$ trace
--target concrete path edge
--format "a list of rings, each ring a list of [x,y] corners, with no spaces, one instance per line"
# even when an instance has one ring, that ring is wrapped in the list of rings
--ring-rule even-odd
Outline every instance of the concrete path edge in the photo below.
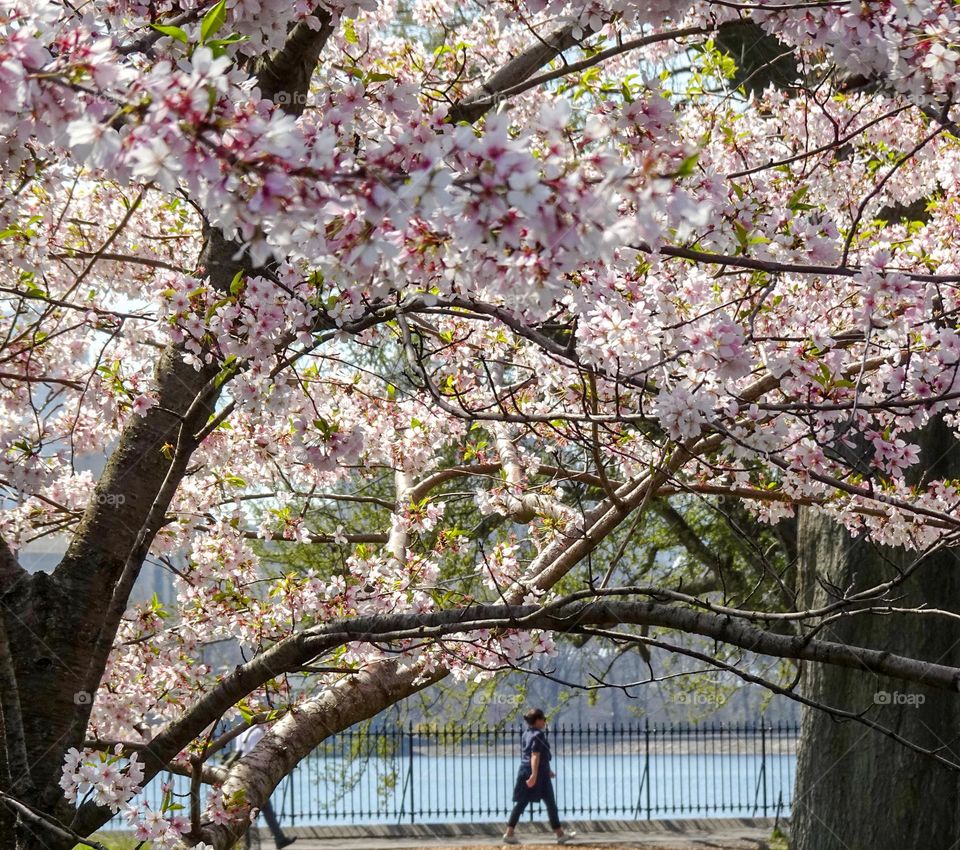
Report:
[[[777,824],[784,830],[788,824],[787,820],[770,818],[692,818],[686,819],[642,820],[563,820],[564,828],[581,834],[630,833],[640,836],[691,835],[741,829],[765,829],[771,832]],[[465,823],[308,826],[286,826],[283,831],[290,836],[327,840],[335,839],[392,838],[452,838],[461,839],[471,836],[500,836],[504,825],[498,822]],[[531,822],[523,821],[521,825],[525,835],[551,832],[547,823],[538,821]],[[261,833],[266,836],[266,830],[261,827]]]

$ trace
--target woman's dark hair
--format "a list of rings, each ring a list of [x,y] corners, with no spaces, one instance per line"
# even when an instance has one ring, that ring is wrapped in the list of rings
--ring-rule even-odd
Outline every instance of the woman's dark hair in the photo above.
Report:
[[[528,710],[524,716],[525,720],[529,726],[533,726],[540,719],[546,719],[545,715],[542,709],[538,708]]]

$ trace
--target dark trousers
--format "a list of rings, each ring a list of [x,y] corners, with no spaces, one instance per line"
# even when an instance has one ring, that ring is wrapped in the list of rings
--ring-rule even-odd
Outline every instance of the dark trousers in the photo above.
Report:
[[[273,809],[268,800],[261,810],[261,814],[263,815],[275,843],[278,847],[286,838],[283,832]],[[251,840],[250,831],[248,829],[246,836],[246,845],[249,849]],[[250,829],[256,828],[255,825],[251,825]]]
[[[546,807],[551,828],[555,830],[560,828],[560,821],[552,783],[548,781],[542,789],[542,801]],[[523,812],[528,804],[527,800],[516,802],[508,821],[508,826],[512,828],[516,827]]]

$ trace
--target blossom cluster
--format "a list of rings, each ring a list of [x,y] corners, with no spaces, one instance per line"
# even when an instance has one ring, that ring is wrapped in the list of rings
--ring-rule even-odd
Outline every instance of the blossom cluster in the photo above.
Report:
[[[0,2],[0,143],[2,147],[0,437],[1,535],[15,551],[48,534],[73,531],[87,511],[110,510],[124,494],[99,491],[85,458],[110,452],[128,431],[153,425],[164,411],[155,380],[162,357],[216,374],[217,399],[149,552],[170,573],[174,599],[133,604],[125,614],[89,719],[92,739],[144,743],[227,672],[203,657],[205,646],[226,641],[250,657],[293,635],[339,618],[427,612],[474,600],[540,603],[550,590],[531,581],[548,553],[573,548],[615,490],[656,479],[662,493],[733,494],[771,524],[805,504],[882,543],[922,550],[954,530],[960,501],[955,476],[923,474],[924,431],[939,416],[956,437],[960,388],[960,145],[937,120],[956,92],[960,9],[955,3],[754,4],[752,19],[793,47],[829,93],[736,90],[708,37],[732,10],[673,0],[524,0],[480,3],[476,16],[454,16],[450,2],[320,4],[243,0],[226,5],[218,39],[201,35],[214,4],[118,0],[76,13],[51,1]],[[550,636],[505,629],[381,647],[357,641],[335,651],[340,673],[391,660],[425,678],[442,667],[464,683],[554,652]],[[71,750],[61,784],[71,802],[88,797],[125,813],[140,839],[171,846],[187,828],[180,814],[132,802],[144,777],[136,756]],[[457,123],[457,103],[540,37],[570,26],[585,43],[579,72],[557,60],[542,86],[493,98],[484,116]],[[252,58],[279,49],[295,24],[331,33],[308,90],[268,92]],[[266,681],[247,696],[246,710],[296,709],[343,680],[336,671]],[[203,817],[226,824],[238,814],[215,792]],[[619,48],[661,34],[643,55]],[[215,257],[216,232],[230,243]]]

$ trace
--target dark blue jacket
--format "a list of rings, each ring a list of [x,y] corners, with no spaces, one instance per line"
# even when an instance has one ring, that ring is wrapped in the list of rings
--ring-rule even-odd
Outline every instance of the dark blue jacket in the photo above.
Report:
[[[513,798],[514,802],[536,802],[542,800],[546,790],[552,788],[550,773],[551,749],[544,730],[529,727],[522,733],[521,742],[521,758]],[[531,755],[536,752],[540,754],[536,785],[532,788],[527,786],[526,781],[531,775]]]

